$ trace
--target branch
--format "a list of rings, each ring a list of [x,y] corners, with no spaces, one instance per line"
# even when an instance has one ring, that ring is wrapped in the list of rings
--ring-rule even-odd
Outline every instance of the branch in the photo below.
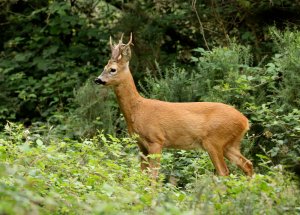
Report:
[[[200,17],[196,8],[196,6],[197,0],[192,0],[192,9],[194,10],[198,20],[200,27],[200,31],[202,35],[206,48],[210,51],[210,49],[206,40],[205,35],[205,34],[202,22],[201,21]]]
[[[5,25],[7,25],[11,23],[9,22],[3,22],[5,23],[0,23],[0,26]]]

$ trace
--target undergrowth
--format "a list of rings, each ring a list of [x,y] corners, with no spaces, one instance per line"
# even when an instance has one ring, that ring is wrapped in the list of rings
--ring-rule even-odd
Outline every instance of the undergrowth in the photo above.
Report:
[[[138,152],[135,140],[130,138],[117,138],[99,132],[94,138],[77,141],[66,138],[49,139],[45,140],[33,130],[24,129],[22,125],[8,123],[0,137],[0,214],[179,214],[295,214],[300,212],[300,193],[297,185],[290,174],[279,168],[269,166],[269,171],[264,174],[257,174],[251,179],[235,171],[229,177],[216,177],[210,169],[205,153],[197,153],[201,159],[195,157],[196,162],[191,161],[185,165],[188,169],[182,169],[183,173],[190,172],[194,174],[186,174],[187,179],[185,184],[177,185],[168,179],[168,174],[173,171],[173,161],[180,160],[180,155],[175,159],[170,159],[172,152],[167,152],[163,157],[160,179],[154,186],[146,173],[142,173],[139,168]],[[198,165],[208,165],[206,172]]]

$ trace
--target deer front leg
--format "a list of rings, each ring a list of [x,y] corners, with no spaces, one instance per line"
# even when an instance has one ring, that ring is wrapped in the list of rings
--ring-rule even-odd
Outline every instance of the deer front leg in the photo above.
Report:
[[[157,143],[153,143],[149,144],[149,151],[148,149],[149,155],[148,154],[149,160],[149,165],[152,177],[153,180],[157,180],[160,166],[160,161],[162,150],[162,145]]]
[[[148,144],[143,143],[139,143],[138,145],[140,150],[141,168],[142,171],[148,170],[151,175],[152,179],[156,180],[158,176],[160,165],[160,159],[162,151],[162,146],[161,144],[153,143]],[[147,148],[145,146],[146,144]]]
[[[144,171],[148,169],[149,167],[148,157],[147,157],[149,153],[148,154],[148,150],[141,144],[138,144],[140,151],[140,162],[141,170]]]

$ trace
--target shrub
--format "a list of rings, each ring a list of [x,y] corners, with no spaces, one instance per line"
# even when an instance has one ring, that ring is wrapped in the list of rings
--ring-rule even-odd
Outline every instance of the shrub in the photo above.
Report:
[[[143,93],[146,97],[158,99],[166,101],[175,102],[193,101],[197,100],[201,96],[200,86],[201,82],[198,81],[194,75],[194,72],[189,73],[183,68],[176,66],[176,64],[169,68],[161,69],[159,65],[156,62],[156,67],[158,76],[152,76],[149,70],[145,79],[145,83],[140,83],[139,85],[141,88]]]
[[[163,174],[158,182],[152,185],[148,176],[140,171],[137,156],[137,147],[134,139],[126,138],[118,138],[100,133],[92,138],[76,141],[66,138],[50,139],[49,143],[44,141],[43,136],[36,138],[35,131],[26,129],[21,125],[8,123],[0,134],[0,214],[124,214],[226,214],[234,212],[236,214],[274,214],[283,213],[296,214],[299,210],[299,190],[291,179],[290,175],[283,172],[279,169],[270,168],[266,175],[257,174],[251,180],[244,176],[231,175],[227,177],[215,177],[211,172],[205,173],[200,165],[206,165],[203,158],[202,164],[199,159],[185,163],[186,168],[196,168],[192,176],[184,169],[183,173],[189,182],[181,188],[168,183],[163,183]],[[162,172],[170,172],[174,168],[170,154],[164,154],[163,159]]]
[[[4,123],[7,120],[20,120],[30,125],[32,121],[40,120],[44,120],[57,111],[67,111],[72,105],[73,89],[79,87],[84,83],[91,73],[97,71],[98,65],[104,62],[105,58],[100,56],[106,56],[108,51],[107,41],[108,35],[106,30],[114,13],[108,13],[105,21],[95,14],[95,10],[104,11],[107,9],[80,1],[73,5],[68,1],[31,1],[27,2],[13,1],[10,6],[11,12],[6,15],[7,22],[10,23],[7,28],[5,41],[1,41],[4,48],[0,55],[0,87],[4,94],[1,94],[0,109],[0,122]]]
[[[70,136],[83,137],[92,136],[96,134],[98,130],[103,130],[107,133],[114,134],[120,134],[125,131],[125,124],[124,119],[120,112],[116,99],[112,90],[107,88],[97,86],[89,79],[85,84],[75,92],[75,97],[74,101],[75,103],[76,109],[70,113],[68,119],[66,123],[68,127],[66,131],[73,135]]]
[[[274,64],[279,74],[279,96],[281,101],[280,104],[282,106],[286,109],[290,111],[294,108],[300,108],[300,93],[298,89],[299,88],[300,80],[299,74],[300,68],[299,62],[300,60],[300,32],[296,30],[292,31],[288,29],[287,31],[281,32],[272,27],[271,32],[276,45],[275,46],[278,52],[273,58]]]

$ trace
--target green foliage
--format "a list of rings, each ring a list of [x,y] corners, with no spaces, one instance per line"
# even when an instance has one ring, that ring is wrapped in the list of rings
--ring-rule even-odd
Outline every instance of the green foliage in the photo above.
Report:
[[[72,136],[78,137],[87,136],[92,136],[96,134],[98,129],[103,129],[106,133],[115,134],[120,133],[125,130],[125,124],[124,119],[120,113],[118,105],[116,99],[112,90],[102,87],[97,86],[89,80],[80,88],[75,92],[75,96],[74,101],[77,108],[69,114],[68,119],[65,123],[60,124],[69,126],[69,128],[66,128],[67,132],[72,132]]]
[[[163,90],[168,95],[151,95],[151,97],[164,98],[171,101],[191,101],[200,100],[224,101],[241,106],[244,101],[243,97],[253,98],[245,88],[249,87],[247,78],[258,77],[254,75],[249,76],[244,70],[252,70],[255,74],[257,68],[252,68],[252,61],[258,63],[262,58],[262,53],[267,53],[267,58],[271,58],[270,50],[273,52],[281,48],[287,55],[277,55],[274,65],[276,70],[297,71],[297,57],[292,58],[288,55],[296,56],[297,48],[296,42],[290,43],[288,39],[298,33],[273,34],[265,28],[271,23],[265,23],[264,15],[277,23],[282,24],[281,20],[286,20],[285,14],[292,13],[299,5],[290,0],[284,1],[284,9],[281,1],[263,1],[259,2],[251,1],[238,1],[232,4],[224,4],[218,0],[211,5],[206,2],[193,1],[194,5],[188,2],[174,1],[162,1],[148,2],[143,0],[134,2],[107,1],[38,1],[32,0],[28,1],[3,1],[0,13],[1,20],[0,31],[1,38],[0,71],[0,120],[3,124],[7,120],[20,120],[29,125],[36,120],[47,121],[50,116],[77,108],[81,109],[73,101],[73,90],[80,88],[89,76],[99,72],[98,66],[102,68],[106,61],[109,49],[106,43],[109,35],[118,36],[119,32],[134,32],[134,54],[131,66],[133,71],[138,70],[135,77],[141,81],[145,73],[145,68],[149,67],[151,71],[155,71],[154,58],[161,65],[170,69],[162,68],[161,77],[177,77],[170,74],[179,72],[182,76],[169,82],[179,87],[174,91]],[[282,85],[287,87],[280,91],[282,99],[288,100],[295,107],[299,106],[298,95],[294,89],[298,82],[297,73],[287,72]],[[236,41],[249,45],[246,49],[243,45],[233,48],[231,40],[234,36]],[[188,62],[194,50],[201,55],[201,62],[194,57],[194,62]],[[221,94],[228,89],[233,92],[230,97],[220,99]],[[216,45],[228,46],[229,51],[222,50],[227,48],[212,48]],[[272,17],[272,9],[281,12]],[[212,49],[206,51],[201,48],[193,49],[200,46]],[[279,45],[275,49],[273,44],[274,38]],[[193,84],[187,83],[187,79],[195,80]],[[300,20],[287,19],[296,23]],[[197,19],[196,10],[201,15]],[[177,65],[171,68],[175,60]],[[201,31],[201,24],[206,28]],[[253,58],[250,51],[256,54]],[[162,84],[160,87],[169,88]],[[210,90],[214,87],[221,89]],[[228,86],[229,80],[233,80]],[[256,79],[259,85],[260,80]],[[243,91],[237,93],[233,91]]]
[[[280,32],[274,28],[271,29],[272,35],[276,44],[276,48],[278,49],[278,54],[274,58],[274,65],[276,69],[280,74],[280,90],[279,94],[281,102],[285,109],[291,110],[294,108],[300,108],[300,93],[298,89],[300,82],[300,77],[299,75],[300,67],[299,63],[300,59],[300,32],[295,30],[295,31],[286,30],[285,32]]]
[[[216,208],[219,214],[231,214],[234,210],[234,214],[277,214],[286,213],[290,214],[297,213],[297,205],[299,200],[294,196],[296,193],[292,190],[284,188],[283,189],[276,186],[276,184],[281,183],[285,184],[289,187],[290,182],[280,176],[277,171],[275,176],[273,171],[267,175],[257,175],[250,180],[245,177],[239,177],[232,175],[226,178],[214,178],[200,177],[189,189],[194,190],[197,197],[194,201],[195,201],[194,207],[204,207],[208,213],[215,213]],[[200,204],[197,204],[197,200],[204,203]],[[212,202],[212,204],[207,204],[207,202]]]
[[[10,37],[6,41],[2,41],[4,48],[1,53],[0,70],[0,89],[6,93],[1,95],[0,110],[2,122],[9,119],[21,119],[29,122],[33,119],[44,119],[50,116],[57,111],[64,111],[70,107],[73,95],[73,89],[78,87],[90,76],[91,72],[96,72],[99,64],[103,64],[108,48],[106,43],[108,36],[107,27],[115,15],[108,12],[104,4],[91,5],[78,2],[74,5],[67,1],[44,1],[41,3],[31,1],[22,3],[21,1],[10,6],[11,13],[6,13],[6,19],[10,24],[7,29],[7,33]],[[108,19],[105,20],[95,14],[96,10],[105,14]],[[22,13],[18,11],[13,11],[22,8]],[[90,10],[86,9],[90,6]]]
[[[187,64],[190,57],[192,49],[196,47],[205,47],[206,50],[212,49],[217,46],[228,46],[231,42],[231,38],[236,38],[237,42],[246,46],[249,45],[254,55],[254,62],[258,63],[267,56],[272,54],[274,45],[268,27],[275,25],[280,29],[284,29],[287,26],[299,27],[300,22],[299,17],[299,12],[300,6],[299,2],[291,0],[273,0],[272,2],[265,0],[261,1],[253,0],[242,0],[231,2],[227,5],[223,0],[205,1],[196,1],[166,0],[150,1],[141,0],[132,2],[109,1],[111,4],[123,11],[121,19],[114,26],[113,31],[118,32],[122,31],[128,33],[132,31],[136,31],[135,50],[138,61],[135,68],[140,71],[143,71],[145,67],[155,69],[155,65],[153,59],[157,60],[161,65],[171,65],[176,58],[181,64]]]
[[[188,184],[196,180],[199,175],[209,175],[213,173],[215,169],[207,153],[203,151],[195,151],[173,150],[165,150],[163,154],[161,163],[163,167],[161,171],[165,174],[166,178],[169,182],[179,186],[184,187]]]
[[[0,136],[0,214],[7,214],[107,214],[227,214],[233,211],[237,214],[279,214],[283,213],[294,214],[299,212],[299,190],[293,182],[288,174],[273,168],[265,175],[256,174],[252,179],[243,176],[231,175],[227,177],[218,178],[209,173],[204,173],[200,170],[202,167],[193,166],[193,162],[187,163],[190,168],[195,168],[194,176],[186,175],[186,177],[193,177],[193,180],[187,179],[191,183],[185,184],[185,188],[176,187],[171,184],[162,182],[162,178],[155,185],[151,185],[148,175],[140,172],[137,156],[137,147],[134,139],[124,138],[120,139],[100,133],[91,139],[76,141],[67,138],[45,142],[42,137],[37,139],[34,130],[24,129],[22,125],[8,123]],[[172,171],[172,164],[163,162],[162,172]],[[162,158],[169,162],[169,154],[165,154]],[[195,165],[203,165],[205,169],[205,163],[194,162]]]
[[[197,99],[201,95],[200,89],[199,91],[201,82],[198,81],[194,75],[194,73],[187,73],[186,69],[177,67],[175,64],[172,67],[166,68],[163,72],[157,63],[156,67],[158,75],[157,77],[151,75],[151,71],[148,71],[148,75],[145,78],[145,84],[140,83],[140,87],[142,88],[144,94],[149,97],[166,101],[177,102],[192,101]]]
[[[255,107],[253,106],[248,109],[252,111],[253,116],[251,116],[251,119],[254,124],[253,127],[258,127],[263,126],[258,130],[252,131],[256,133],[254,138],[257,146],[263,150],[259,153],[267,154],[276,164],[280,163],[284,164],[291,169],[299,167],[300,161],[300,144],[299,140],[300,134],[300,109],[295,109],[289,113],[287,113],[281,108],[276,109],[270,108],[272,104]],[[257,150],[261,151],[257,147],[256,151]]]
[[[250,87],[248,83],[249,81],[245,75],[246,73],[255,72],[256,68],[252,67],[252,56],[249,47],[245,47],[234,43],[231,43],[229,47],[221,48],[215,48],[210,51],[205,51],[202,49],[194,49],[202,55],[198,58],[192,58],[196,65],[196,72],[199,76],[198,81],[201,81],[203,84],[199,91],[203,91],[202,100],[209,101],[219,101],[239,106],[244,102],[245,95],[249,94]]]
[[[200,57],[192,57],[192,61],[196,64],[194,68],[189,68],[189,70],[174,65],[169,69],[161,70],[158,65],[156,66],[159,77],[153,77],[149,71],[145,80],[146,86],[142,88],[147,96],[169,101],[202,101],[206,100],[211,101],[220,101],[233,104],[238,104],[238,99],[241,100],[250,89],[247,78],[250,79],[254,77],[246,77],[244,74],[257,72],[258,68],[252,67],[251,68],[252,58],[248,48],[232,43],[230,47],[226,48],[216,48],[211,51],[205,51],[204,49],[200,48],[194,50],[196,54],[200,54]],[[228,94],[224,95],[224,91],[233,91]]]
[[[73,89],[81,87],[88,77],[95,74],[105,63],[109,52],[107,41],[109,34],[118,37],[121,31],[127,34],[134,32],[134,45],[132,64],[137,79],[141,80],[145,75],[146,67],[155,70],[155,60],[161,65],[170,67],[175,63],[188,71],[194,66],[189,60],[195,47],[206,47],[207,51],[214,49],[214,54],[202,53],[217,57],[218,51],[212,47],[221,46],[230,46],[233,37],[237,42],[249,46],[254,56],[251,61],[258,63],[265,58],[269,59],[276,49],[274,45],[274,37],[267,28],[275,23],[280,30],[286,23],[295,29],[299,23],[298,15],[299,3],[290,0],[278,1],[252,1],[242,0],[226,4],[219,0],[213,2],[201,1],[183,2],[178,0],[150,1],[141,0],[132,2],[128,1],[66,0],[62,1],[32,0],[25,1],[5,0],[1,3],[0,16],[0,91],[0,121],[4,124],[6,120],[21,120],[27,124],[37,120],[44,120],[58,111],[66,111],[73,108],[72,101]],[[292,92],[287,88],[282,97],[290,101],[297,100],[297,92]],[[223,61],[216,63],[216,67],[221,68],[235,57],[226,52],[230,56],[223,56]],[[289,60],[286,54],[287,59],[281,58],[281,69],[286,70],[298,64],[288,64]],[[297,47],[290,43],[280,43],[289,46],[287,53],[297,52]],[[289,83],[296,79],[297,74],[289,73],[286,77]],[[209,66],[215,73],[217,79],[224,73]],[[204,94],[191,96],[191,100],[198,99]],[[220,54],[225,53],[220,49]]]

